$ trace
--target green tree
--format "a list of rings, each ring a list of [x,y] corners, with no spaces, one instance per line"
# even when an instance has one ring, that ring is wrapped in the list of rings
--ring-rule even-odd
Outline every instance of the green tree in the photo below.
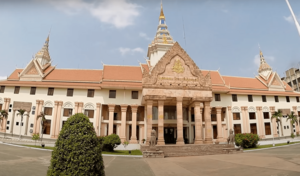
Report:
[[[49,176],[66,175],[70,175],[101,176],[105,175],[100,142],[97,137],[93,125],[85,115],[81,113],[77,113],[69,118],[64,124],[64,125],[55,144],[55,147],[52,153],[51,163],[48,169],[47,174]]]
[[[0,112],[1,116],[0,114],[0,121],[1,119],[3,124],[4,123],[3,120],[8,118],[8,114],[7,110],[1,110]],[[6,129],[4,129],[4,139],[6,134]],[[5,125],[6,127],[6,124]]]
[[[19,139],[21,139],[21,131],[23,119],[24,116],[30,116],[27,114],[25,114],[26,110],[22,109],[18,109],[20,110],[16,110],[18,111],[17,116],[21,116],[21,120],[20,127]]]
[[[41,133],[41,142],[43,138],[43,135],[46,122],[47,124],[44,112],[40,112],[40,115],[37,116],[37,121],[40,117],[41,119],[41,130],[42,128]]]
[[[282,119],[282,111],[280,110],[276,111],[275,111],[271,118],[276,120],[276,121],[278,128],[280,123],[281,131],[281,136],[283,136],[283,132]]]
[[[290,130],[291,128],[291,133],[295,134],[294,133],[293,128],[294,123],[296,125],[298,125],[298,120],[296,114],[295,116],[293,111],[292,110],[291,114],[286,115],[289,117],[287,117],[287,121],[290,120],[291,127]]]
[[[32,139],[33,140],[35,140],[35,146],[36,144],[36,140],[40,139],[39,138],[39,134],[37,133],[38,134],[33,134]]]

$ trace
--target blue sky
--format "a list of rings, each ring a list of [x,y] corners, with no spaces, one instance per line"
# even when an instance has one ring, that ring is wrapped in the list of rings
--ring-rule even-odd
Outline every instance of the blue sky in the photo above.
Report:
[[[2,65],[0,72],[0,78],[10,75],[15,68],[24,68],[31,59],[33,55],[40,50],[51,28],[49,48],[52,62],[58,68],[102,69],[102,64],[125,65],[138,65],[138,61],[144,63],[147,56],[147,47],[156,34],[160,9],[160,0],[149,1],[145,0],[103,0],[99,1],[85,0],[20,0],[0,1],[0,58]],[[285,70],[300,63],[300,39],[285,0],[197,0],[163,0],[163,6],[168,28],[174,40],[182,46],[201,69],[208,70],[219,70],[222,75],[253,77],[257,74],[259,55],[258,42],[269,65],[282,76]],[[294,0],[289,0],[296,16],[300,18],[300,1]],[[183,22],[184,18],[186,46],[183,37]]]

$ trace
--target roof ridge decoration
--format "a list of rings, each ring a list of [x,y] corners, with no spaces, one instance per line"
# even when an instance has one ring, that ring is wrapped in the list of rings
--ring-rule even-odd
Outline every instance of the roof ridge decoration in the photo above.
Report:
[[[143,72],[142,77],[143,88],[178,88],[182,89],[182,88],[198,90],[212,90],[210,71],[204,76],[199,68],[195,63],[179,44],[180,43],[176,42],[169,51],[167,51],[164,55],[153,68],[151,72],[149,72],[143,68]],[[175,66],[175,62],[182,67],[184,67],[184,72],[174,72],[172,68]]]
[[[266,80],[267,80],[269,76],[272,71],[272,69],[267,63],[264,58],[262,51],[260,49],[260,66],[258,71],[259,73],[262,77],[263,78]]]

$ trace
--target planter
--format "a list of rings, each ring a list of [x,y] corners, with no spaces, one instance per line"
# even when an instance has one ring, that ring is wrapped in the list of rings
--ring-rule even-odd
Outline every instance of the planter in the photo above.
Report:
[[[41,145],[44,149],[45,145],[45,144],[41,144]]]

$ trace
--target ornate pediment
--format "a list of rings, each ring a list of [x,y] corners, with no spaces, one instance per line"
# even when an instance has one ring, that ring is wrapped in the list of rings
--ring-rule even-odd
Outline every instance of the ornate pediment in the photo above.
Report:
[[[173,46],[160,60],[149,73],[145,68],[143,71],[143,87],[154,88],[161,88],[182,89],[186,89],[207,90],[211,90],[211,82],[210,71],[205,77],[201,71],[187,53],[182,49],[180,45],[176,42]]]

